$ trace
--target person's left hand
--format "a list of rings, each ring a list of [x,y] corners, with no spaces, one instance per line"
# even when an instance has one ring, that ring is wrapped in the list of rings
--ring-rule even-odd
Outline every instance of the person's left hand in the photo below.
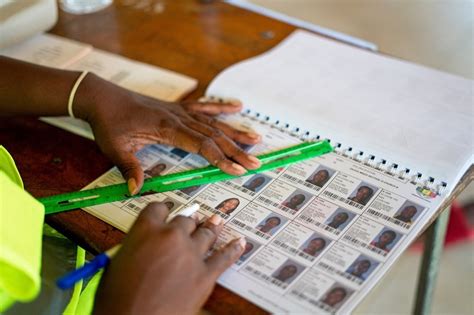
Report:
[[[191,153],[198,153],[208,160],[210,164],[218,167],[227,173],[234,175],[243,175],[247,169],[257,169],[260,165],[260,161],[242,150],[234,141],[244,144],[252,145],[260,142],[260,136],[256,134],[237,130],[211,117],[220,114],[239,112],[242,108],[241,103],[206,103],[194,102],[170,103],[158,100],[135,93],[89,74],[81,84],[82,93],[78,91],[77,104],[74,108],[76,115],[90,123],[93,130],[96,141],[102,150],[120,170],[128,183],[130,192],[134,194],[139,191],[143,183],[144,175],[139,163],[134,154],[146,145],[155,143],[159,143],[177,147]],[[92,94],[86,95],[91,91],[96,91]]]
[[[177,216],[168,224],[164,223],[169,212],[164,203],[152,203],[143,209],[122,244],[121,248],[103,274],[95,299],[94,314],[180,314],[196,314],[210,295],[219,276],[241,256],[246,244],[245,238],[236,239],[210,253],[209,252],[223,228],[223,219],[216,214],[199,225],[196,219]]]

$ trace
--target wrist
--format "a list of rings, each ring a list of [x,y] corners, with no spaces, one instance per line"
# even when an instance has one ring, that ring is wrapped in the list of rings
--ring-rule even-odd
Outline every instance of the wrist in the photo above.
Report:
[[[92,121],[98,106],[101,104],[100,100],[106,89],[105,89],[108,83],[107,81],[99,77],[93,73],[88,73],[84,78],[80,84],[77,90],[74,98],[72,107],[72,111],[75,117],[90,122]]]

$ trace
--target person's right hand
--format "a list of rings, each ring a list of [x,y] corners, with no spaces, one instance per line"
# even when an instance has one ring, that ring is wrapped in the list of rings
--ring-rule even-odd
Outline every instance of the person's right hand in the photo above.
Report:
[[[123,88],[89,73],[82,83],[78,91],[74,111],[76,116],[85,120],[90,123],[97,143],[102,150],[120,170],[128,184],[130,193],[135,194],[142,188],[144,177],[143,171],[135,153],[146,145],[158,143],[168,145],[182,149],[188,152],[202,155],[211,164],[232,175],[244,175],[247,169],[255,169],[261,166],[260,161],[255,157],[245,152],[235,141],[248,145],[256,145],[262,137],[254,133],[235,129],[213,117],[220,114],[238,113],[242,108],[242,104],[233,102],[228,103],[210,102],[190,102],[170,103],[142,95]]]
[[[240,257],[245,247],[245,238],[234,240],[208,257],[207,253],[214,243],[223,226],[223,220],[215,214],[205,222],[199,225],[196,219],[179,216],[173,219],[169,224],[164,224],[169,211],[163,203],[152,203],[143,210],[124,241],[122,247],[109,266],[105,271],[97,292],[93,314],[196,314],[205,302],[211,293],[218,277]]]

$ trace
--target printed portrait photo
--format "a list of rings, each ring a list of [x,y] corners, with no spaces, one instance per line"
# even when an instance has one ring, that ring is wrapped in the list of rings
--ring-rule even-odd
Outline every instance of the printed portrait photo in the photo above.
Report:
[[[270,213],[267,217],[260,222],[256,228],[258,230],[262,232],[267,234],[272,235],[275,233],[286,223],[287,219],[282,216],[275,213]]]
[[[395,214],[394,217],[396,219],[409,224],[413,223],[421,214],[424,209],[423,207],[412,202],[408,200],[404,202],[404,203]]]
[[[330,244],[331,240],[317,233],[315,233],[310,237],[301,245],[299,249],[303,252],[311,256],[316,257]]]
[[[171,167],[169,164],[169,163],[163,161],[159,161],[146,169],[144,172],[145,174],[145,178],[149,178],[158,176],[163,174],[171,168]]]
[[[352,221],[356,214],[352,212],[343,208],[338,208],[324,223],[328,226],[341,231]]]
[[[176,155],[182,159],[188,156],[190,153],[187,152],[181,149],[177,148],[174,148],[170,151],[171,153]]]
[[[261,174],[256,174],[246,181],[242,186],[243,187],[253,192],[258,192],[262,189],[271,181],[271,177]]]
[[[237,209],[240,204],[240,199],[235,197],[231,197],[221,201],[216,207],[215,205],[215,209],[225,214],[227,214],[229,215]]]
[[[282,202],[282,205],[293,210],[299,211],[297,210],[299,210],[307,204],[313,196],[313,195],[299,189],[296,189],[286,200]]]
[[[321,302],[332,308],[336,310],[341,307],[344,303],[349,297],[352,293],[354,291],[338,283],[335,283],[325,294],[320,300],[320,302]]]
[[[325,166],[321,165],[316,168],[316,169],[306,180],[306,182],[310,183],[318,187],[322,187],[328,182],[330,178],[334,175],[335,171]]]
[[[378,188],[374,186],[364,182],[361,182],[351,194],[349,198],[348,199],[365,206],[378,190]]]
[[[384,227],[377,235],[370,244],[371,245],[384,251],[388,253],[397,243],[401,238],[403,236],[399,233],[389,228],[385,227]]]
[[[242,262],[246,261],[254,252],[258,250],[258,249],[261,245],[255,241],[249,238],[246,238],[246,243],[244,251],[240,257],[239,256],[239,261]]]
[[[348,268],[345,273],[347,273],[358,278],[362,280],[366,280],[379,264],[379,262],[375,260],[364,255],[360,255]]]
[[[193,186],[185,188],[178,190],[185,194],[189,196],[189,197],[193,197],[195,195],[205,187],[203,185],[199,185],[197,186]]]
[[[284,283],[290,284],[305,268],[301,265],[289,259],[279,267],[272,275],[272,277]]]

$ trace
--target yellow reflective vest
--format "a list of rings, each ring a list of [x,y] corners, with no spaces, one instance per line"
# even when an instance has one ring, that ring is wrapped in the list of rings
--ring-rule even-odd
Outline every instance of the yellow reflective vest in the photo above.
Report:
[[[0,313],[9,307],[14,301],[27,302],[33,300],[38,294],[40,290],[41,247],[44,213],[44,206],[24,190],[22,181],[13,160],[4,147],[0,145]]]
[[[23,183],[11,155],[0,145],[0,314],[10,307],[15,302],[29,302],[37,296],[40,290],[40,277],[43,223],[45,212],[42,204],[24,190]],[[94,296],[100,280],[101,272],[90,280],[88,285],[82,292],[82,281],[75,286],[71,301],[65,310],[63,314],[90,314],[93,308]],[[78,248],[76,267],[83,266],[85,259],[85,250]]]

